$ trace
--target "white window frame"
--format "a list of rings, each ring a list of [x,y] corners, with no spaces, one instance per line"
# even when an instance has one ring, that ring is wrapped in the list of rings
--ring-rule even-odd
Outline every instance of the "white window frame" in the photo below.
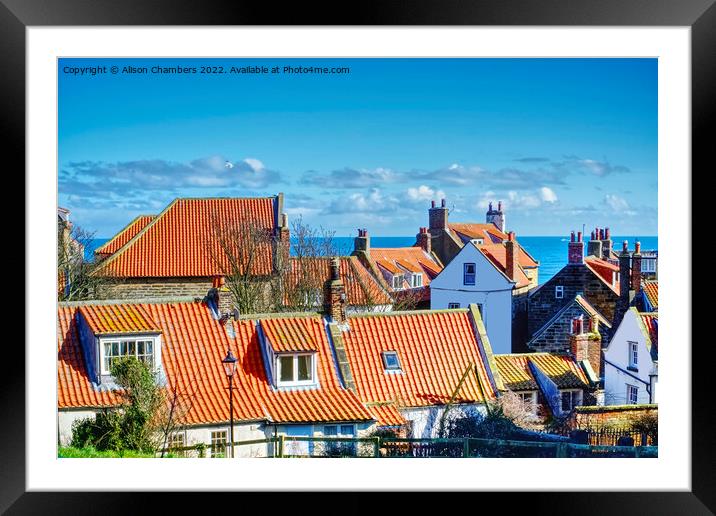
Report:
[[[275,368],[276,374],[275,381],[277,387],[289,387],[296,386],[315,385],[317,382],[317,365],[316,367],[317,360],[316,353],[304,353],[282,353],[276,354],[275,363]],[[310,369],[311,378],[308,380],[298,380],[298,359],[303,356],[308,356],[310,359]],[[281,358],[292,357],[293,359],[293,380],[289,381],[285,381],[281,380]]]
[[[108,358],[116,359],[127,356],[133,356],[141,360],[141,357],[151,356],[151,370],[156,371],[159,367],[160,360],[159,339],[157,336],[139,336],[118,335],[110,337],[104,337],[99,339],[99,351],[100,375],[111,375],[111,366],[107,361]],[[134,354],[120,354],[107,357],[105,349],[106,344],[111,346],[116,343],[121,353],[121,346],[124,342],[128,348],[129,343],[133,343]],[[139,355],[137,342],[145,342],[145,353]],[[151,343],[152,349],[151,355],[146,352],[146,343]]]
[[[167,443],[167,449],[169,453],[173,453],[177,456],[182,457],[186,457],[186,450],[176,450],[176,448],[183,448],[187,446],[186,441],[186,431],[177,431],[172,433],[168,436]]]
[[[555,286],[555,299],[560,299],[564,298],[564,286],[560,285],[556,285],[558,286]]]
[[[563,413],[571,412],[576,406],[581,406],[583,403],[583,397],[582,390],[578,389],[564,389],[560,391],[560,408]],[[563,394],[570,393],[570,406],[568,410],[564,410]]]
[[[229,434],[228,429],[223,429],[219,430],[212,430],[209,435],[210,439],[209,453],[210,457],[214,458],[223,453],[224,457],[227,457],[227,453],[229,441]],[[218,443],[223,442],[223,451],[218,451],[215,442]],[[219,434],[223,434],[223,438],[219,438]]]
[[[401,290],[403,287],[404,275],[402,274],[395,274],[393,275],[392,276],[392,281],[391,285],[394,290]]]
[[[460,303],[458,303],[450,302],[452,303],[448,303],[448,309],[458,309],[461,307]]]
[[[468,286],[476,286],[476,263],[472,262],[464,262],[463,265],[463,285]],[[468,274],[467,270],[468,266],[472,266],[473,272]],[[468,275],[472,275],[472,282],[468,282]]]
[[[471,240],[471,242],[475,245],[483,245],[484,243],[484,239],[478,238],[476,238]]]
[[[633,385],[629,384],[626,384],[626,404],[638,404],[638,400],[639,390],[638,386]],[[632,393],[634,394],[633,401],[632,400]]]
[[[638,342],[632,341],[628,341],[628,369],[638,370],[638,349],[639,347]]]
[[[385,371],[402,371],[402,366],[397,351],[391,350],[381,352],[383,365]],[[387,355],[394,356],[397,363],[397,367],[389,367],[387,361]]]
[[[422,274],[419,273],[415,273],[413,274],[412,275],[412,287],[415,288],[423,287]]]

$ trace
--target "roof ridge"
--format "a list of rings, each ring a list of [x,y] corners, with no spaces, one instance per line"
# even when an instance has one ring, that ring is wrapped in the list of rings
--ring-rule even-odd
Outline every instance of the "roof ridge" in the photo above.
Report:
[[[91,306],[114,305],[130,305],[153,304],[171,304],[194,303],[203,302],[203,299],[195,296],[180,296],[176,297],[156,298],[111,299],[103,299],[72,301],[62,301],[58,302],[58,307],[72,307]]]
[[[302,312],[276,312],[252,314],[239,314],[239,320],[255,320],[259,321],[265,319],[290,318],[302,318],[323,317],[323,313],[315,311],[306,311]]]
[[[155,214],[140,214],[130,221],[127,225],[101,246],[94,250],[94,254],[102,253],[102,249],[106,248],[108,246],[126,232],[136,223],[143,217],[155,217]]]
[[[113,262],[116,258],[124,253],[128,249],[151,228],[155,226],[161,218],[165,216],[170,209],[177,204],[180,198],[176,198],[171,202],[158,214],[141,230],[114,253],[105,260],[101,262],[97,271],[101,271],[105,269],[109,263]]]
[[[384,312],[365,312],[348,314],[347,318],[372,317],[392,316],[409,315],[425,315],[441,313],[466,313],[470,310],[467,308],[459,308],[455,309],[439,309],[433,310],[429,309],[415,310],[396,310]]]

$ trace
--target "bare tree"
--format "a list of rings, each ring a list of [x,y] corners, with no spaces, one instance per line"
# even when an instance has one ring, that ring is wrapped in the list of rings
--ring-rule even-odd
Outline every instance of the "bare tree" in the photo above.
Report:
[[[193,407],[195,399],[196,387],[196,376],[195,374],[190,383],[185,389],[181,389],[176,381],[171,387],[164,389],[161,393],[163,400],[160,409],[155,416],[155,428],[159,428],[158,438],[160,442],[161,456],[163,458],[168,447],[168,443],[172,435],[186,426],[186,417]]]
[[[59,301],[71,301],[93,299],[100,299],[106,296],[109,288],[108,277],[96,273],[98,266],[97,262],[86,260],[84,254],[86,249],[91,246],[95,234],[83,229],[66,221],[58,221],[57,242],[57,270],[58,286],[57,293]]]

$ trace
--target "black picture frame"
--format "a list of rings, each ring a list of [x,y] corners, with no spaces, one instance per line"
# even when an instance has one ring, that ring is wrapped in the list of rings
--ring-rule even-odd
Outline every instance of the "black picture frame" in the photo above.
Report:
[[[297,2],[278,7],[272,3],[216,1],[158,0],[0,0],[0,63],[3,77],[0,96],[2,133],[6,149],[5,157],[13,156],[14,170],[25,170],[25,31],[28,26],[149,25],[356,25],[655,26],[687,26],[691,28],[692,112],[692,182],[696,171],[706,175],[714,143],[708,130],[713,124],[716,86],[716,0],[475,0],[469,2],[456,0],[372,1],[350,4],[335,1],[329,6],[312,6]],[[590,493],[564,492],[506,493],[480,494],[481,506],[488,507],[509,498],[509,509],[557,514],[713,514],[716,509],[716,463],[712,401],[708,381],[713,360],[692,360],[692,490],[688,492],[600,492]],[[119,514],[138,507],[147,508],[160,496],[148,493],[97,493],[25,492],[25,348],[7,340],[2,359],[7,365],[0,376],[0,412],[4,421],[0,428],[0,512],[11,514]],[[359,493],[345,493],[337,497],[347,512],[354,509],[375,510],[375,504],[362,501]],[[424,504],[426,492],[407,499],[381,501],[381,512],[396,509],[407,510],[411,504]],[[234,498],[209,494],[212,508]],[[170,496],[175,504],[186,504],[184,494]],[[683,328],[686,345],[693,329]],[[300,500],[311,495],[296,493]],[[675,245],[691,245],[689,239]],[[703,350],[704,356],[711,356],[711,350]],[[18,321],[6,322],[19,328]],[[23,266],[26,276],[33,272]],[[699,348],[691,354],[698,358]],[[712,343],[703,341],[704,348]]]

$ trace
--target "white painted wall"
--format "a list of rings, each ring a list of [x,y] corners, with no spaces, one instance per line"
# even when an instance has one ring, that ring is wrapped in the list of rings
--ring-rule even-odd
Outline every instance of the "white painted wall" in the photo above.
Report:
[[[400,409],[401,414],[404,418],[412,423],[412,431],[409,437],[414,438],[434,438],[439,436],[440,420],[445,410],[443,406],[431,406],[427,407],[421,407]],[[483,416],[487,413],[484,405],[474,404],[462,404],[460,405],[453,405],[450,409],[447,417],[451,419],[461,417],[474,417]]]
[[[461,308],[467,308],[470,303],[482,304],[482,315],[493,351],[497,354],[512,353],[511,331],[512,327],[512,293],[513,285],[474,245],[467,243],[461,250],[431,283],[431,309],[445,309],[452,303],[459,303]],[[476,263],[476,280],[474,286],[464,286],[463,281],[464,263]]]
[[[604,353],[604,360],[605,405],[618,405],[627,404],[627,385],[633,385],[638,387],[638,403],[656,403],[655,397],[650,401],[647,386],[650,382],[650,375],[655,373],[656,369],[646,344],[646,336],[642,328],[638,312],[634,309],[629,309],[621,322]],[[629,371],[629,341],[638,343],[638,371]],[[641,382],[630,376],[635,376],[642,380]]]
[[[70,444],[72,437],[72,425],[74,421],[91,417],[93,418],[95,414],[95,411],[91,409],[65,409],[58,411],[58,441],[61,446],[67,446]]]

